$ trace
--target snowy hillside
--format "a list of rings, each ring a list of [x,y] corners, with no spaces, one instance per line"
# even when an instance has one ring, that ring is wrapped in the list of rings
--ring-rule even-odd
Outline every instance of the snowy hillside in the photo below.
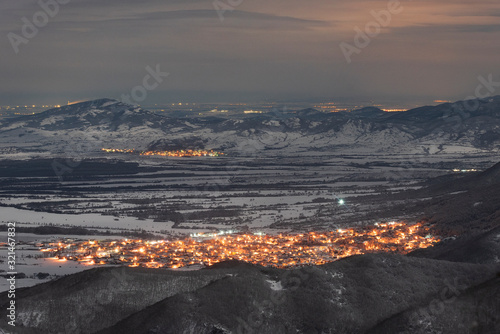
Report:
[[[160,115],[111,99],[101,99],[48,110],[39,114],[3,120],[0,124],[0,151],[9,152],[64,154],[93,154],[104,148],[169,150],[174,149],[212,149],[240,155],[269,154],[288,155],[301,152],[372,153],[469,153],[485,151],[496,151],[500,146],[500,96],[486,100],[477,101],[477,106],[473,111],[465,109],[463,102],[449,103],[432,107],[424,107],[396,113],[388,113],[376,108],[366,108],[348,113],[322,113],[313,109],[279,114],[264,114],[243,118],[219,117],[177,118]]]

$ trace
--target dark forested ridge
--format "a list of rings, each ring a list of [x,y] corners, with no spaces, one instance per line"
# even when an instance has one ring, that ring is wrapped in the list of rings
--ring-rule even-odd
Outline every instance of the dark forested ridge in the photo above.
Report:
[[[466,320],[453,324],[456,333],[480,333],[479,328],[499,328],[498,319],[487,316],[493,307],[498,310],[498,298],[491,297],[498,287],[495,280],[500,271],[499,264],[480,265],[385,254],[373,254],[348,258],[325,265],[292,270],[271,269],[232,261],[199,271],[180,271],[128,268],[99,268],[68,276],[55,281],[19,291],[17,298],[20,316],[16,332],[23,333],[249,333],[349,333],[382,332],[386,328],[410,331],[420,328],[440,330],[448,325],[449,319],[442,314],[441,307]],[[7,300],[4,292],[1,301]],[[6,328],[3,318],[1,326]]]

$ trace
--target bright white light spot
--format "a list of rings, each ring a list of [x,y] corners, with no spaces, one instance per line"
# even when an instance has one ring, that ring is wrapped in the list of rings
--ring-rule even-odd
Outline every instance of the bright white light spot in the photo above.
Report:
[[[345,203],[344,199],[339,199],[338,202],[339,205],[344,205]]]

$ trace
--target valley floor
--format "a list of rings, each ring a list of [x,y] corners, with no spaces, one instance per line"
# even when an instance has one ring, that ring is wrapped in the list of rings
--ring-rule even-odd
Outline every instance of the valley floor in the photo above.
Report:
[[[250,157],[196,157],[190,158],[158,157],[142,157],[127,155],[98,155],[82,161],[72,161],[73,168],[58,178],[53,168],[54,163],[68,163],[64,160],[54,159],[18,161],[4,159],[0,176],[0,215],[2,223],[16,222],[18,270],[28,277],[18,280],[19,287],[30,286],[59,276],[85,270],[89,267],[71,261],[65,262],[42,258],[38,245],[43,242],[65,239],[117,239],[129,237],[168,239],[201,233],[248,231],[273,235],[281,232],[333,231],[343,228],[363,226],[385,221],[399,221],[418,222],[422,213],[418,205],[426,197],[392,196],[405,190],[420,189],[432,178],[462,175],[472,171],[485,169],[493,164],[495,156],[478,155],[465,158],[461,155],[448,154],[444,155],[369,155],[323,155],[288,158]],[[5,261],[7,257],[7,248],[5,244],[0,250],[0,258]],[[7,242],[7,232],[1,232],[2,242]],[[8,283],[2,282],[0,289],[5,290]],[[40,279],[38,273],[49,274]]]

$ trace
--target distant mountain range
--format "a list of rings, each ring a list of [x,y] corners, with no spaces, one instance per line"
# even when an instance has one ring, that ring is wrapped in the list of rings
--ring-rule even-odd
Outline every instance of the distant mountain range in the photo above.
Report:
[[[327,152],[390,153],[394,152],[417,153],[466,153],[482,151],[497,151],[500,147],[500,95],[484,100],[463,101],[413,109],[401,112],[391,113],[372,107],[348,112],[326,113],[311,109],[293,112],[275,112],[244,117],[219,116],[179,118],[161,115],[111,99],[103,99],[75,104],[45,111],[38,114],[1,120],[0,125],[0,149],[28,152],[64,153],[69,149],[90,153],[96,152],[105,147],[142,150],[151,149],[164,150],[187,149],[213,149],[241,155],[270,152],[274,155],[316,151]]]

